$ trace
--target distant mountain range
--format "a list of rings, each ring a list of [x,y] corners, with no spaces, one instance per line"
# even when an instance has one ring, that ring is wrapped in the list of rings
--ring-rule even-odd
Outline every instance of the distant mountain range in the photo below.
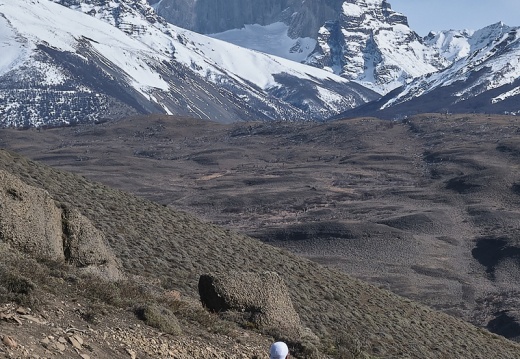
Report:
[[[405,16],[392,10],[386,0],[271,0],[267,2],[216,0],[113,0],[42,0],[31,2],[0,0],[0,112],[1,126],[56,126],[65,124],[98,121],[141,113],[169,113],[227,122],[243,120],[276,120],[303,121],[362,115],[396,118],[419,112],[474,112],[517,113],[520,90],[517,67],[519,58],[518,29],[499,23],[475,32],[451,31],[430,34],[422,39],[409,27]]]
[[[374,115],[384,118],[401,118],[408,115],[427,112],[443,112],[516,114],[520,114],[520,40],[520,27],[508,27],[501,22],[471,33],[464,31],[447,31],[428,35],[424,42],[437,49],[453,63],[443,70],[417,78],[408,84],[377,101],[355,109],[337,117],[364,115]]]
[[[390,4],[382,0],[360,0],[354,1],[334,0],[330,1],[310,0],[279,0],[264,2],[249,0],[238,2],[223,0],[210,1],[198,0],[162,0],[153,4],[157,11],[169,22],[243,46],[289,58],[296,59],[313,66],[326,69],[351,80],[356,80],[380,93],[386,93],[404,84],[413,78],[445,68],[449,63],[436,49],[428,45],[415,33],[410,29],[405,16],[392,10]],[[187,2],[188,14],[176,10],[185,8]],[[277,40],[273,46],[273,36]],[[258,24],[252,28],[250,24]]]
[[[140,113],[171,113],[228,122],[246,119],[265,120],[298,120],[323,119],[378,98],[378,94],[360,85],[326,71],[243,48],[176,27],[162,20],[146,2],[134,0],[110,1],[42,0],[35,2],[2,0],[0,4],[0,42],[3,54],[0,64],[0,114],[3,126],[57,125],[98,120]]]

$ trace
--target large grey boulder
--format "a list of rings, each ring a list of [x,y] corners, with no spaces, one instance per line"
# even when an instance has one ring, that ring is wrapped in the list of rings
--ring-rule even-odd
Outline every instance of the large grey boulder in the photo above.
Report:
[[[61,261],[65,261],[88,272],[102,275],[106,278],[117,279],[121,276],[117,259],[110,249],[103,233],[96,228],[90,220],[74,209],[58,206],[48,192],[42,189],[27,185],[17,177],[5,171],[0,171],[0,241],[10,244],[14,248],[37,258]]]
[[[110,279],[119,279],[123,276],[119,270],[119,264],[115,256],[108,245],[104,234],[92,224],[90,220],[75,209],[63,208],[62,217],[63,239],[63,251],[65,256],[65,260],[86,272],[104,277]]]
[[[249,313],[251,322],[261,329],[269,329],[276,328],[293,332],[301,329],[301,322],[298,314],[294,308],[289,293],[283,280],[278,274],[273,272],[258,273],[242,272],[241,273],[219,274],[210,274],[202,275],[199,280],[199,293],[203,305],[214,312],[221,312],[230,310]]]
[[[29,186],[16,177],[4,171],[0,171],[0,240],[8,243],[20,250],[36,257],[57,260],[64,260],[62,232],[62,211],[56,205],[52,197],[44,190]]]

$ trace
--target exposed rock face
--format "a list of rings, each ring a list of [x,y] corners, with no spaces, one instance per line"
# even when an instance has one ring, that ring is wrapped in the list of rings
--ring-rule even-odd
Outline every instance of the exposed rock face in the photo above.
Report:
[[[361,81],[366,85],[371,85],[381,93],[385,93],[410,81],[416,77],[437,71],[446,67],[448,62],[436,49],[428,47],[418,35],[409,28],[407,17],[392,10],[390,4],[385,0],[349,0],[344,2],[341,9],[334,18],[329,19],[319,31],[317,49],[307,60],[308,64],[322,68],[327,68],[349,79]]]
[[[168,21],[179,26],[202,33],[215,33],[242,27],[246,24],[255,24],[266,25],[281,21],[291,26],[289,32],[292,37],[316,37],[321,26],[328,19],[336,17],[344,0],[309,0],[305,1],[297,0],[266,0],[262,1],[248,0],[163,0],[154,6],[159,14]],[[148,1],[153,4],[153,0]]]
[[[26,185],[16,177],[0,170],[0,239],[9,243],[20,250],[37,257],[58,260],[64,260],[62,233],[61,212],[51,197],[46,191]]]
[[[91,265],[102,265],[107,263],[111,256],[105,243],[105,239],[103,233],[93,226],[91,222],[77,211],[73,209],[64,209],[63,214],[64,249],[65,257],[68,261],[79,267],[85,267]]]
[[[232,310],[252,313],[250,320],[261,328],[275,328],[299,331],[301,327],[300,317],[294,308],[287,289],[283,280],[276,272],[266,272],[262,274],[244,272],[246,273],[239,273],[216,275],[212,274],[202,275],[199,281],[199,293],[203,304],[210,310],[217,312]]]
[[[0,240],[5,242],[22,251],[38,258],[66,261],[89,272],[101,274],[108,278],[117,279],[120,275],[116,258],[110,251],[103,233],[93,226],[90,220],[74,209],[60,208],[46,191],[26,184],[16,177],[4,171],[0,171]]]
[[[288,25],[287,35],[293,39],[310,38],[317,40],[317,46],[304,62],[315,67],[324,68],[349,79],[358,81],[382,94],[386,93],[409,82],[413,78],[444,69],[450,62],[439,53],[438,49],[426,45],[420,37],[409,28],[406,16],[392,10],[390,3],[385,0],[267,0],[263,1],[243,0],[163,0],[154,6],[159,14],[172,23],[201,33],[212,34],[234,29],[239,29],[248,24],[268,25],[277,22],[283,22]]]
[[[121,279],[122,277],[117,259],[108,246],[104,234],[93,225],[90,220],[74,209],[64,208],[62,213],[63,235],[63,251],[65,256],[65,260],[87,272],[113,280]]]

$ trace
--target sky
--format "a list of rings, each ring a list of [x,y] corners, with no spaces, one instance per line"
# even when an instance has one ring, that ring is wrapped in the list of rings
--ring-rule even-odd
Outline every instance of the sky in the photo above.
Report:
[[[430,30],[434,31],[454,29],[465,29],[476,30],[492,24],[501,21],[510,26],[520,26],[520,0],[389,0],[393,10],[400,12],[407,16],[410,28],[422,36],[426,36]]]

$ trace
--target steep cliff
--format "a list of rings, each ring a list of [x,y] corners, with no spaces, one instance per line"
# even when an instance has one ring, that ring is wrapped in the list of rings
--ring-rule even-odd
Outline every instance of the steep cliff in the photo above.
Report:
[[[163,0],[159,1],[149,0],[160,15],[170,22],[184,28],[207,34],[221,32],[232,29],[240,28],[247,24],[254,24],[267,25],[276,22],[283,22],[290,26],[289,34],[294,38],[301,37],[316,37],[320,28],[327,20],[337,17],[344,0],[310,0],[306,1],[296,0],[267,0],[263,1],[245,0]]]
[[[438,50],[425,45],[422,40],[414,31],[409,28],[407,18],[403,15],[392,10],[390,4],[385,0],[349,0],[344,2],[338,17],[327,22],[319,31],[317,48],[306,62],[317,67],[326,68],[349,79],[359,81],[382,93],[386,93],[410,81],[414,78],[440,70],[448,65],[448,61],[439,54]]]
[[[406,16],[392,10],[391,5],[385,0],[329,0],[325,1],[313,0],[270,0],[261,2],[230,0],[162,0],[154,5],[156,11],[168,21],[180,26],[246,47],[303,62],[319,68],[323,68],[349,79],[358,81],[378,92],[384,94],[411,81],[413,78],[437,71],[446,67],[450,62],[440,54],[437,48],[428,46],[423,41],[414,31],[409,28]],[[278,27],[278,34],[260,29],[263,25],[266,29],[276,23],[283,23],[286,27]],[[258,24],[257,28],[251,28],[251,24]],[[286,38],[293,41],[279,41]],[[278,46],[272,46],[273,40]]]

